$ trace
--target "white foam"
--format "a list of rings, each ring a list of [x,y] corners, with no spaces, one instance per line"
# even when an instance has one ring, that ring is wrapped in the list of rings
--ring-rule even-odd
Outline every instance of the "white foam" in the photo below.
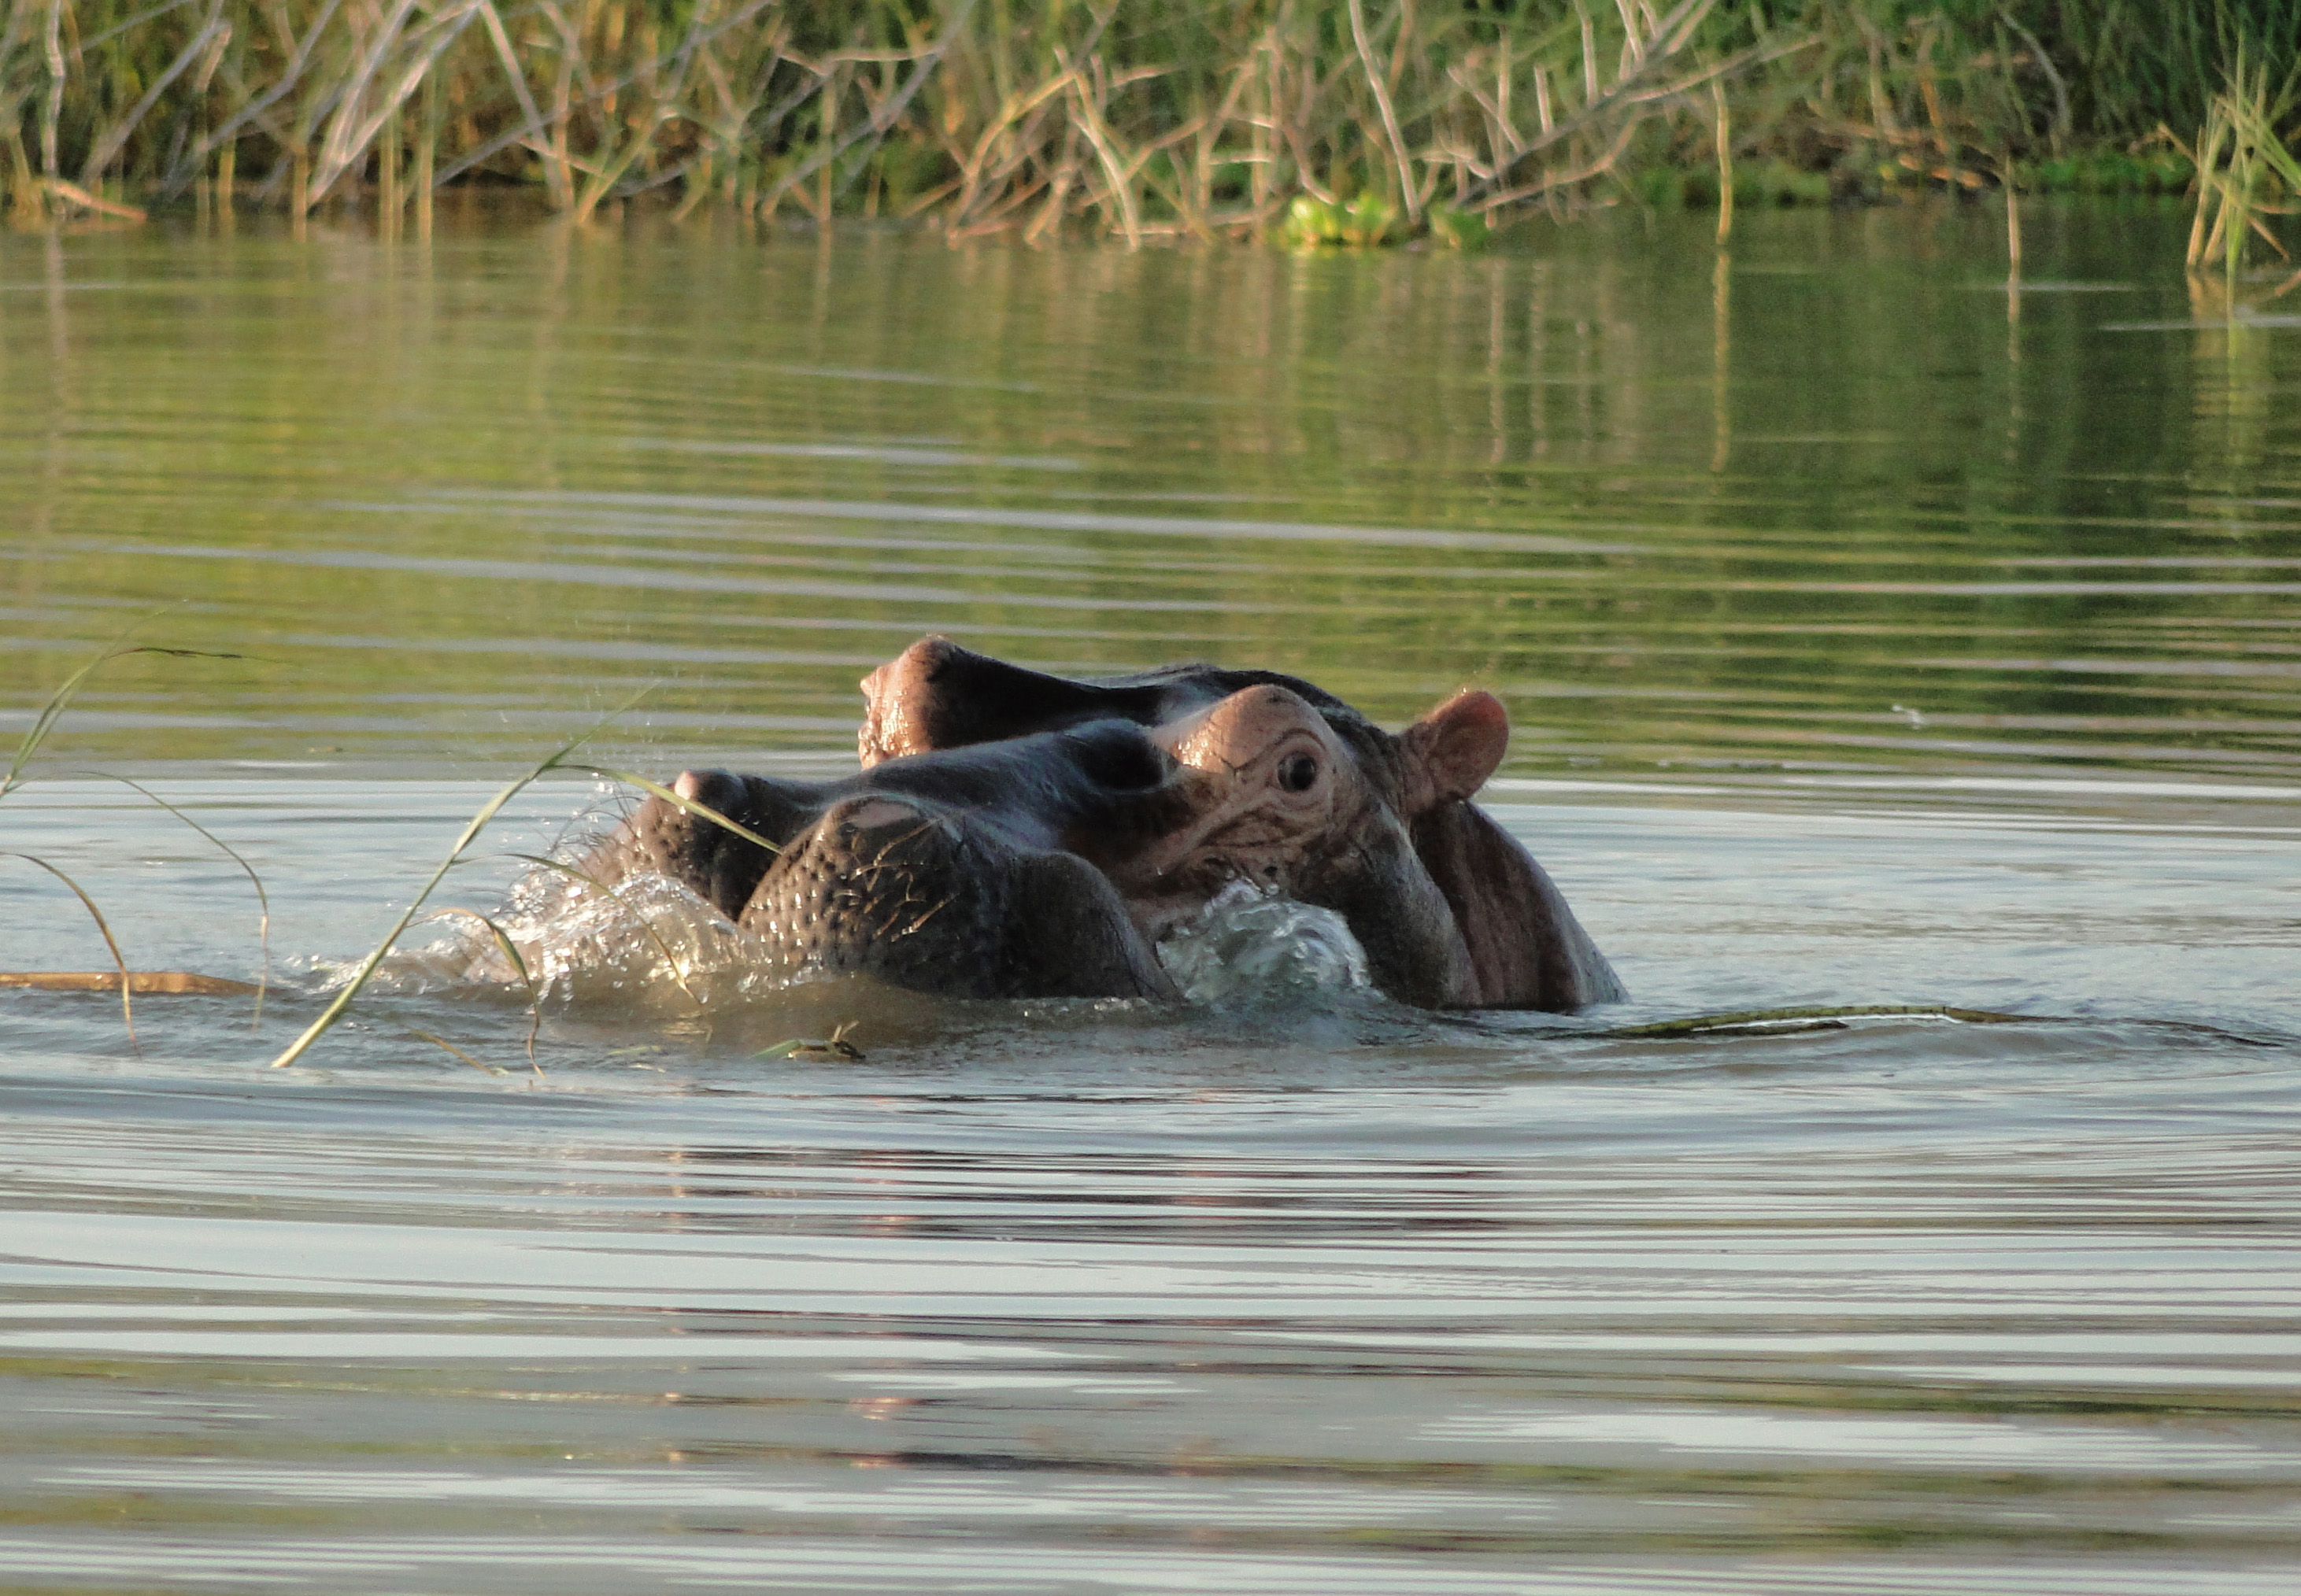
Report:
[[[487,919],[515,948],[521,967],[515,967],[490,930],[474,915],[456,915],[445,923],[448,936],[424,948],[396,953],[377,973],[389,985],[422,990],[443,986],[498,986],[565,1000],[612,995],[692,1009],[757,968],[760,951],[750,939],[689,888],[661,875],[640,875],[605,889],[539,867],[514,884],[507,905]]]
[[[1331,911],[1260,890],[1242,880],[1225,888],[1192,919],[1173,929],[1155,947],[1161,962],[1190,1003],[1209,1006],[1304,997],[1369,986],[1365,953],[1342,917]]]

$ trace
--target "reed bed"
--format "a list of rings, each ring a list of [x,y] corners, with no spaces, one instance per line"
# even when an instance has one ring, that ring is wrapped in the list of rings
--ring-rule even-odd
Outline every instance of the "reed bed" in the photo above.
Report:
[[[2184,149],[2196,168],[2198,199],[2188,250],[2188,263],[2193,272],[2218,260],[2222,268],[2227,295],[2232,295],[2247,246],[2255,235],[2282,258],[2290,256],[2263,217],[2289,213],[2301,192],[2301,165],[2281,139],[2278,128],[2291,110],[2295,91],[2290,80],[2275,86],[2265,66],[2249,61],[2241,47],[2222,91],[2212,98],[2194,150]]]
[[[1067,229],[1142,241],[1246,235],[1466,237],[1461,218],[1489,223],[1627,191],[1707,200],[1757,182],[1748,197],[1847,196],[1904,180],[1970,188],[2013,177],[2080,179],[2089,156],[2126,155],[2144,182],[2188,177],[2155,130],[2201,127],[2238,47],[2276,84],[2290,80],[2296,41],[2281,0],[2169,0],[2163,4],[1873,0],[7,0],[0,13],[0,185],[23,216],[91,211],[133,218],[155,205],[373,209],[388,226],[426,221],[431,196],[448,184],[519,185],[578,221],[640,196],[757,217],[924,217],[958,238],[1008,232],[1037,240]]]

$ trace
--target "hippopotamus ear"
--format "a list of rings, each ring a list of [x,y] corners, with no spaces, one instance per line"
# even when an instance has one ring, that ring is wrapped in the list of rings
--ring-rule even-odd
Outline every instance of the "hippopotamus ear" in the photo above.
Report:
[[[1493,695],[1469,689],[1442,705],[1402,733],[1402,803],[1415,851],[1448,904],[1470,955],[1471,983],[1462,1006],[1568,1011],[1626,996],[1619,982],[1545,872],[1500,824],[1468,800],[1500,765],[1509,736],[1507,711]]]
[[[1509,747],[1509,722],[1506,709],[1494,695],[1477,689],[1464,689],[1407,728],[1401,737],[1404,770],[1403,807],[1410,817],[1442,803],[1471,798],[1498,769]]]

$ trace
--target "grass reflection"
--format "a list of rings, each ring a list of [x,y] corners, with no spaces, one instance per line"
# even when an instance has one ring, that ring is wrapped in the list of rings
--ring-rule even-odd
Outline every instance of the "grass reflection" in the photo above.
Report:
[[[2002,219],[1954,208],[1745,217],[1730,264],[1694,220],[1577,227],[1518,255],[1335,257],[941,249],[871,233],[803,248],[633,227],[543,250],[473,212],[418,247],[336,234],[0,241],[0,360],[37,380],[0,385],[20,539],[7,561],[29,648],[0,659],[0,689],[35,704],[51,685],[41,645],[80,638],[90,605],[188,597],[187,642],[258,649],[286,667],[219,680],[195,706],[158,677],[120,676],[75,735],[90,757],[512,758],[629,689],[637,660],[673,662],[664,729],[724,724],[733,745],[825,746],[851,713],[858,669],[935,630],[1056,665],[1117,669],[1193,655],[1293,669],[1396,717],[1466,679],[1498,687],[1544,735],[1520,740],[1514,768],[1639,770],[1704,759],[1820,770],[2016,768],[2038,759],[2290,774],[2301,697],[2283,655],[2289,572],[2213,566],[2222,554],[2301,561],[2292,438],[2272,403],[2297,347],[2288,330],[2130,330],[2182,305],[2178,213],[2051,206],[2029,215],[2021,325],[2004,322]],[[1931,723],[2087,717],[2131,731],[2019,748],[1904,732],[1897,703]],[[2099,573],[2008,562],[2136,561]]]

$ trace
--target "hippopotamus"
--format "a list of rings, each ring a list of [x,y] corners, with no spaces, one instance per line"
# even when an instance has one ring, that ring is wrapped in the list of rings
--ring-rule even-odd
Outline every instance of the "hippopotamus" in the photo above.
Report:
[[[1309,682],[1276,673],[1191,664],[1078,681],[1016,666],[929,637],[866,677],[859,774],[825,782],[687,771],[670,790],[775,845],[774,852],[686,806],[650,797],[592,856],[590,872],[606,882],[653,871],[685,883],[766,948],[761,957],[792,975],[858,972],[912,990],[975,998],[1178,996],[1155,950],[1159,941],[1238,882],[1337,914],[1363,948],[1369,981],[1393,1000],[1426,1008],[1575,1009],[1622,998],[1622,986],[1546,873],[1472,798],[1504,756],[1507,712],[1490,693],[1465,689],[1394,734]]]

